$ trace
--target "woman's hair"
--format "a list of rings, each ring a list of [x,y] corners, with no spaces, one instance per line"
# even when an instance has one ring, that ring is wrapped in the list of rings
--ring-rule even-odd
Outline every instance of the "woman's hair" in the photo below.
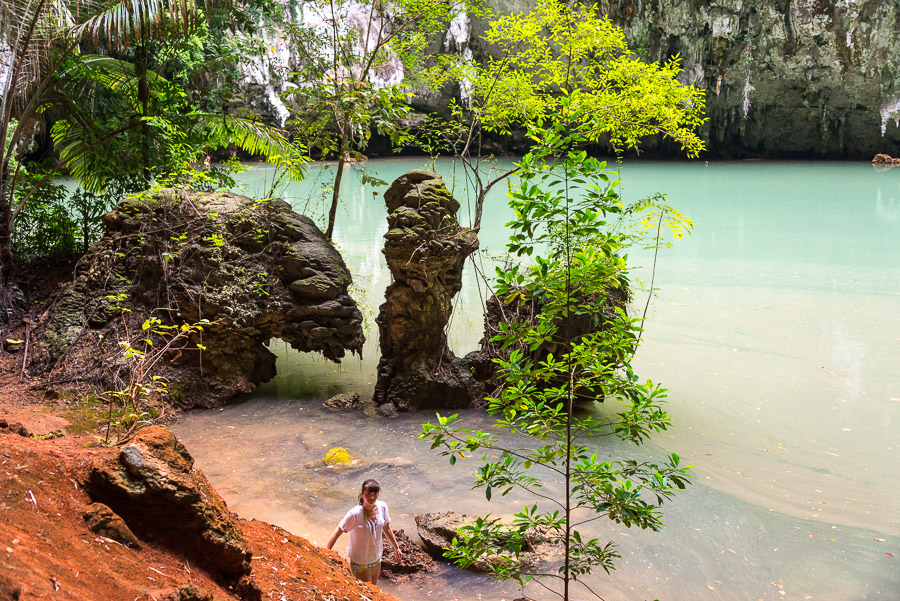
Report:
[[[376,480],[372,479],[366,479],[362,484],[359,496],[358,497],[359,504],[363,504],[362,492],[380,492],[380,485]]]

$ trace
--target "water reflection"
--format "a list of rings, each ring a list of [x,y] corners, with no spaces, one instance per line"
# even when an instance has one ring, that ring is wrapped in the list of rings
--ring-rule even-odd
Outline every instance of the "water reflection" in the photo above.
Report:
[[[900,485],[896,476],[900,435],[896,427],[900,401],[900,269],[899,170],[876,172],[866,164],[697,163],[628,163],[620,167],[626,199],[662,192],[696,222],[696,234],[661,256],[645,341],[636,365],[640,375],[662,382],[670,389],[670,413],[677,426],[654,443],[696,465],[697,484],[668,508],[664,533],[615,532],[624,556],[613,577],[596,577],[607,598],[895,600],[900,592]],[[189,414],[176,429],[235,511],[268,520],[322,542],[358,487],[361,474],[335,474],[317,464],[325,447],[343,443],[373,462],[400,528],[412,529],[412,513],[450,508],[468,513],[512,511],[510,506],[487,505],[479,493],[467,492],[466,469],[450,470],[412,438],[425,414],[393,421],[323,413],[317,402],[343,390],[371,394],[377,350],[376,331],[371,322],[390,277],[379,250],[386,225],[382,201],[360,186],[338,214],[336,236],[370,316],[363,359],[336,365],[285,348],[275,340],[279,375],[245,403],[219,411]],[[481,335],[481,289],[470,266],[449,336],[458,354],[473,349]],[[475,589],[487,599],[512,598],[513,590],[455,573],[445,582],[399,589],[406,598],[472,598]],[[511,218],[501,198],[495,196],[487,203],[481,247],[496,252],[503,249],[503,224]],[[387,182],[423,162],[388,161],[373,165]],[[315,194],[301,188],[288,192],[297,207]],[[651,256],[637,251],[632,260],[649,266]],[[634,272],[635,281],[650,281],[646,267]],[[482,256],[482,270],[492,272],[491,262]],[[397,457],[414,460],[415,466],[403,465]],[[652,446],[639,452],[660,453]]]

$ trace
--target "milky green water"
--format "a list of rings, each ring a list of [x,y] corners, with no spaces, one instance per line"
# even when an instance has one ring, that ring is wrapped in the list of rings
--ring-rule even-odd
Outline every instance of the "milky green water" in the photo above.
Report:
[[[674,450],[695,467],[695,484],[665,508],[666,530],[653,534],[600,524],[594,533],[616,539],[622,557],[614,574],[591,574],[590,585],[608,599],[815,599],[839,601],[900,600],[900,169],[878,172],[866,163],[649,163],[631,161],[619,167],[626,199],[662,192],[695,222],[695,234],[659,256],[644,341],[635,364],[640,375],[662,382],[670,389],[669,412],[676,426],[639,449],[606,443],[598,452],[652,458]],[[322,544],[352,502],[363,477],[379,478],[397,528],[414,532],[413,513],[433,511],[510,514],[527,499],[487,503],[482,494],[468,489],[473,466],[449,466],[413,437],[428,412],[384,420],[361,414],[332,414],[321,411],[320,402],[337,392],[354,391],[370,397],[377,358],[377,331],[369,322],[364,358],[336,366],[273,341],[280,374],[243,402],[219,410],[189,413],[174,427],[209,478],[236,512],[275,523]],[[373,318],[390,278],[380,252],[386,224],[383,201],[351,176],[334,235],[359,288],[356,293]],[[429,579],[384,586],[406,599],[513,599],[516,587],[495,584],[484,577],[445,569]],[[459,355],[473,349],[481,335],[481,298],[485,293],[470,264],[450,331],[451,345]],[[500,192],[487,206],[481,248],[501,253],[509,214]],[[364,459],[360,468],[341,474],[318,463],[325,450],[339,444]],[[289,189],[285,197],[299,209],[321,214],[315,171],[309,183]],[[387,182],[424,161],[390,160],[368,163]],[[270,169],[256,168],[245,175],[248,193],[266,194]],[[651,254],[633,255],[636,282],[650,282]],[[466,418],[474,425],[489,426],[483,415],[468,411]],[[647,290],[637,293],[633,313],[643,310]],[[438,168],[451,180],[452,164],[441,161]],[[492,272],[491,258],[482,258],[479,268]],[[528,590],[534,598],[551,598],[538,589]]]

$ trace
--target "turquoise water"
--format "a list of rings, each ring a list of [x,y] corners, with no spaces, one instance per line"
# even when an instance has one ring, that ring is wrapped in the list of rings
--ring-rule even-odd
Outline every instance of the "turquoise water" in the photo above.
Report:
[[[659,255],[643,345],[635,365],[640,375],[662,382],[670,389],[669,412],[676,426],[640,449],[611,446],[598,449],[601,453],[652,456],[674,450],[695,467],[695,484],[665,510],[666,530],[648,534],[599,525],[597,533],[617,540],[622,557],[616,573],[591,575],[591,585],[609,599],[752,599],[894,600],[900,598],[900,493],[897,468],[900,443],[900,169],[877,172],[867,163],[659,163],[632,161],[618,167],[626,200],[661,191],[696,223],[693,235]],[[322,543],[351,503],[359,481],[371,474],[380,479],[397,528],[414,531],[413,513],[441,510],[509,514],[518,506],[488,502],[469,488],[471,468],[450,468],[413,437],[427,413],[387,421],[364,415],[333,415],[320,410],[320,401],[341,390],[372,394],[378,335],[371,323],[390,278],[380,253],[386,224],[383,201],[353,175],[338,217],[335,239],[345,256],[370,319],[363,359],[337,365],[289,350],[275,340],[279,375],[244,402],[220,410],[190,413],[174,428],[233,510],[244,516],[268,520]],[[482,577],[447,570],[430,579],[387,586],[402,598],[513,599],[516,588],[494,584]],[[473,349],[481,335],[481,299],[486,293],[471,265],[450,330],[451,345],[461,354]],[[481,240],[488,253],[501,253],[509,214],[500,191],[488,202]],[[364,459],[359,470],[337,473],[317,463],[326,449],[339,444]],[[284,194],[296,207],[321,216],[318,190],[331,171]],[[633,313],[643,311],[653,255],[634,253],[634,279],[645,287],[636,294]],[[406,160],[375,161],[366,165],[387,181],[425,162]],[[248,193],[265,194],[269,168],[256,168],[245,174]],[[491,273],[492,259],[482,256],[479,268]],[[450,180],[451,163],[437,165]],[[472,413],[466,419],[483,424],[483,416]]]

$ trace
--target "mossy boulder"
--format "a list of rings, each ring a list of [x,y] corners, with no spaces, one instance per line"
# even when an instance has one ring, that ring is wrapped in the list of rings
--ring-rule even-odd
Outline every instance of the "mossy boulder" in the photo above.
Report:
[[[352,455],[345,449],[341,447],[335,447],[326,452],[323,458],[323,462],[328,465],[334,466],[347,465],[351,465],[353,461]]]
[[[256,200],[227,192],[198,192],[166,189],[130,196],[104,218],[107,233],[80,262],[72,283],[63,291],[40,332],[33,359],[36,369],[53,369],[57,378],[95,379],[103,389],[109,389],[136,367],[122,358],[119,342],[140,329],[148,318],[158,318],[165,326],[210,321],[180,352],[171,352],[158,365],[159,374],[167,378],[170,401],[181,407],[218,406],[239,393],[249,392],[275,374],[275,357],[265,346],[272,338],[280,338],[299,351],[320,352],[328,359],[339,362],[347,352],[360,354],[364,341],[361,313],[347,291],[352,279],[339,253],[310,219],[294,212],[286,202],[278,199]]]

